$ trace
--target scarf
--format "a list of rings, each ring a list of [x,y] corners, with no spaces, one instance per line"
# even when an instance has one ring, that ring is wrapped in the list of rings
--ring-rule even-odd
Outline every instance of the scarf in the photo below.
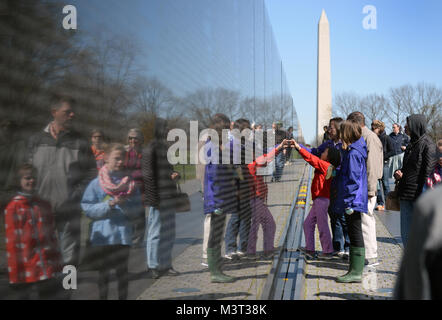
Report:
[[[128,176],[123,177],[118,184],[113,183],[111,178],[110,171],[105,164],[100,170],[98,176],[100,185],[104,192],[109,195],[114,196],[129,196],[134,192],[135,188],[135,184],[133,180]]]

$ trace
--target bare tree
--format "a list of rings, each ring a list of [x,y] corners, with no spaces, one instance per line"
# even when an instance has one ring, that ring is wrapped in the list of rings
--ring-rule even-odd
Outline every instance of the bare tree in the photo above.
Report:
[[[433,85],[428,84],[424,83],[419,83],[416,88],[416,98],[417,102],[416,105],[417,113],[424,114],[428,122],[429,133],[435,140],[441,138],[442,136],[442,88],[438,88]]]
[[[423,114],[426,118],[428,122],[428,133],[435,139],[442,135],[441,121],[442,107],[442,89],[430,84],[420,83],[416,86],[406,85],[396,88],[392,88],[390,91],[390,96],[391,106],[386,115],[391,122],[395,122],[401,124],[405,124],[407,117],[412,114]]]
[[[174,107],[176,100],[171,90],[164,86],[161,82],[154,78],[147,78],[143,76],[139,76],[136,80],[132,87],[134,90],[133,103],[134,111],[139,112],[145,112],[150,114],[167,118],[172,117],[177,109]]]
[[[392,123],[404,124],[406,117],[414,112],[413,108],[414,104],[413,100],[414,92],[414,88],[410,85],[406,85],[399,87],[395,88],[391,88],[389,92],[389,98],[390,102],[388,112],[386,113],[386,117],[392,125]]]
[[[56,82],[63,78],[65,71],[72,65],[72,58],[76,55],[75,40],[77,35],[65,31],[57,25],[57,12],[61,12],[61,4],[48,2],[3,0],[0,21],[0,85],[1,89],[0,94],[0,118],[12,120],[17,126],[17,131],[39,129],[48,119],[49,113],[46,106],[48,93],[48,89]]]
[[[237,119],[240,113],[239,111],[240,95],[238,91],[222,88],[218,88],[213,91],[214,96],[214,100],[216,105],[216,110],[221,110],[233,121]]]
[[[189,119],[198,121],[201,128],[206,128],[210,125],[211,117],[217,113],[225,113],[230,119],[234,120],[241,114],[239,109],[240,99],[240,95],[237,91],[221,88],[214,89],[212,88],[203,88],[189,94],[181,100],[182,105],[187,111],[187,115]]]
[[[345,92],[340,94],[335,95],[333,109],[333,116],[338,116],[346,119],[349,114],[355,111],[361,111],[362,107],[362,98],[358,95],[352,92]]]
[[[374,94],[370,94],[363,98],[361,102],[361,111],[364,115],[366,119],[366,125],[369,126],[375,120],[379,120],[383,121],[385,119],[387,111],[389,108],[389,103],[387,99],[382,95]]]
[[[335,96],[334,115],[345,118],[350,113],[357,110],[363,112],[368,122],[378,119],[389,125],[396,123],[404,125],[408,116],[412,114],[421,114],[426,117],[428,124],[428,134],[435,139],[442,137],[442,89],[431,84],[423,83],[414,86],[409,84],[398,87],[391,88],[387,97],[383,95],[371,94],[363,98],[355,94],[342,93]]]

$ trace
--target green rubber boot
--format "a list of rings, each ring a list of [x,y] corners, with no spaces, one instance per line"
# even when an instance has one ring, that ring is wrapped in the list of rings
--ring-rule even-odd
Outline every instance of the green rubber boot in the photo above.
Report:
[[[211,248],[207,248],[207,256],[208,266],[211,276],[211,282],[214,283],[228,283],[235,282],[234,278],[223,273],[222,272],[220,268],[221,258],[220,251],[222,250]]]
[[[363,270],[365,262],[365,248],[357,247],[350,247],[350,258],[349,256],[350,262],[349,271],[344,275],[336,278],[336,282],[345,283],[361,283],[362,279]]]

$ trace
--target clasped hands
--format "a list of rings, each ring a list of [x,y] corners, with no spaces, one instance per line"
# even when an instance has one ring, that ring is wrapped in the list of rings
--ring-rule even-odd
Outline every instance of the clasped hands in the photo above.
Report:
[[[295,140],[296,139],[285,139],[281,142],[282,143],[278,145],[277,149],[278,151],[284,148],[285,149],[290,148],[294,148],[299,151],[301,147],[300,146]]]

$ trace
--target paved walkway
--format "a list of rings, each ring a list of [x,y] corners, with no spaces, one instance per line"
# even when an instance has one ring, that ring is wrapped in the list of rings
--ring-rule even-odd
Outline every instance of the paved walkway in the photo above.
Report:
[[[254,300],[260,298],[270,270],[272,261],[260,259],[255,261],[245,260],[226,263],[223,268],[224,273],[236,277],[237,282],[226,284],[214,284],[210,282],[210,275],[208,269],[201,265],[202,244],[198,243],[189,247],[178,256],[173,262],[174,267],[182,274],[174,277],[169,276],[160,278],[137,298],[142,300],[161,299],[197,299],[212,300],[223,299]],[[304,163],[299,161],[289,166],[285,167],[282,181],[278,183],[269,183],[269,191],[268,206],[274,217],[276,225],[275,247],[279,243],[288,217],[291,203],[297,190],[304,167]],[[262,232],[260,229],[257,248],[258,253],[262,252]],[[201,224],[201,239],[203,227]]]
[[[393,290],[398,273],[403,250],[393,235],[390,233],[382,222],[384,213],[375,213],[376,217],[376,222],[379,265],[375,267],[364,267],[363,283],[343,284],[335,282],[335,278],[346,273],[348,269],[348,263],[341,259],[337,258],[330,260],[306,260],[306,275],[304,288],[303,299],[310,300],[334,299],[337,300],[387,300],[392,299]],[[319,233],[316,229],[316,250],[320,250]]]

